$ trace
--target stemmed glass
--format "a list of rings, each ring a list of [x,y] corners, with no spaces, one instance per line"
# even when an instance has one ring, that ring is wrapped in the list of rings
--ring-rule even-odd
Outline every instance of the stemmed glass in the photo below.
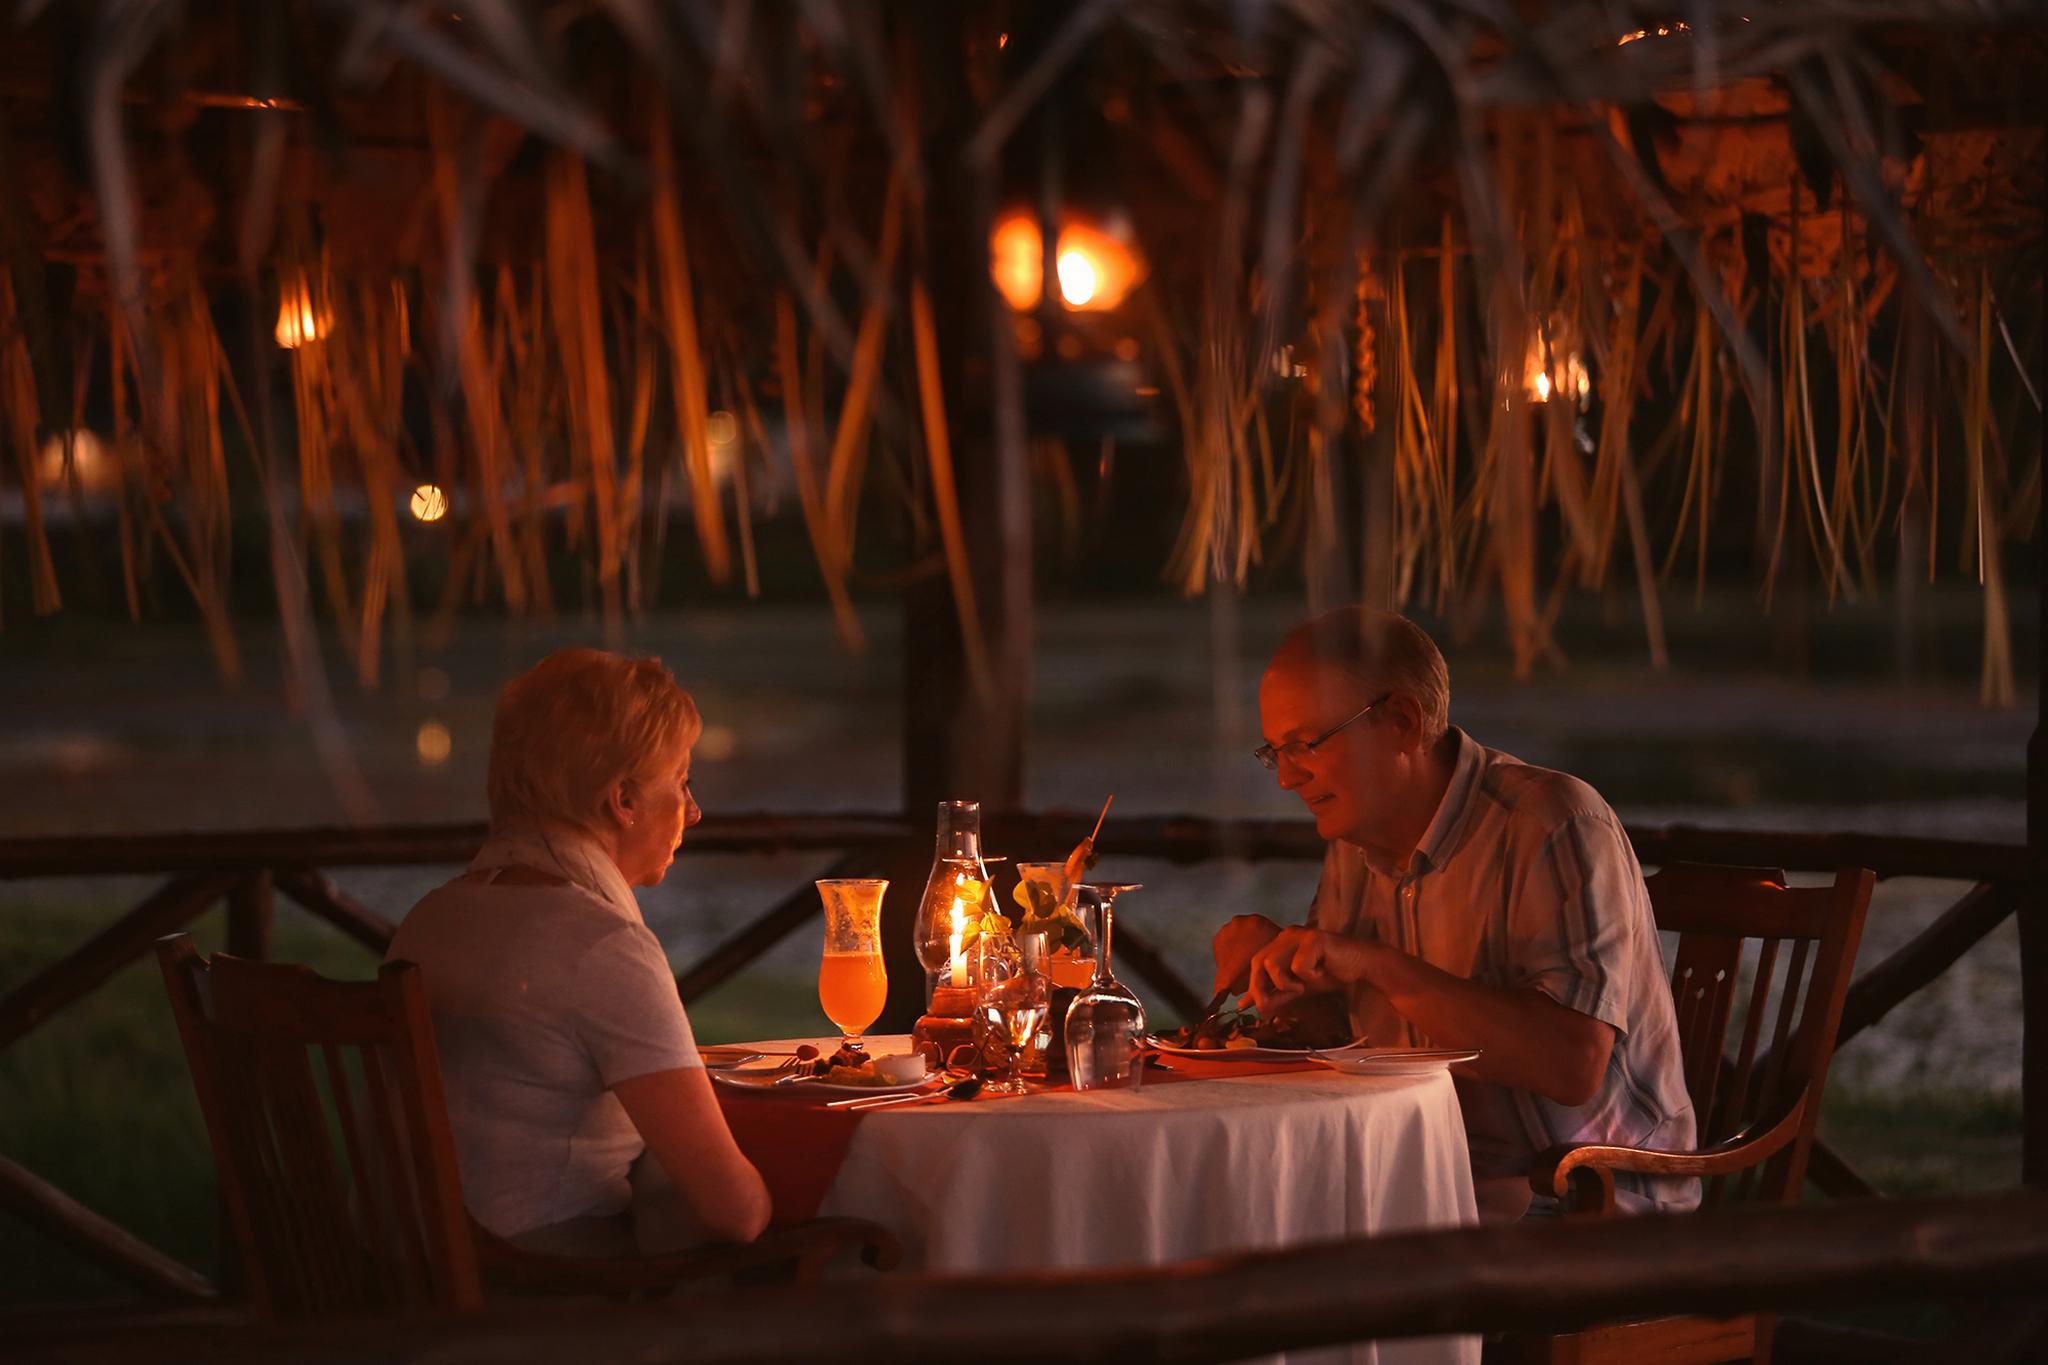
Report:
[[[1137,995],[1117,981],[1110,969],[1115,901],[1119,894],[1141,888],[1136,884],[1081,884],[1076,888],[1077,904],[1084,909],[1092,904],[1098,908],[1095,975],[1069,1006],[1065,1021],[1065,1040],[1071,1083],[1077,1092],[1098,1088],[1137,1087],[1143,1080],[1146,1014]]]
[[[1042,931],[1023,931],[1004,937],[984,936],[980,942],[976,1027],[983,1041],[1003,1051],[1007,1076],[984,1087],[984,1094],[1024,1094],[1030,1091],[1021,1070],[1045,1019],[1050,1000],[1050,984],[1047,974],[1047,935]]]
[[[826,1015],[843,1034],[843,1050],[858,1054],[863,1051],[862,1034],[879,1016],[886,1002],[887,982],[879,936],[879,921],[884,893],[889,883],[886,879],[822,879],[815,882],[825,910],[825,935],[818,985],[820,1001]]]

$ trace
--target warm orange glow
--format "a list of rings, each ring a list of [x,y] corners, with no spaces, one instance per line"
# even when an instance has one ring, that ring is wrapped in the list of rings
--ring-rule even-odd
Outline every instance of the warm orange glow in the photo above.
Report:
[[[36,465],[36,483],[43,488],[62,488],[75,479],[77,488],[84,493],[105,492],[119,483],[119,469],[111,453],[91,430],[80,428],[69,433],[69,450],[65,433],[52,433],[41,447]]]
[[[435,767],[446,762],[452,751],[452,737],[446,726],[439,721],[429,720],[420,725],[416,734],[416,755],[422,766]]]
[[[1105,311],[1118,307],[1143,277],[1143,267],[1135,250],[1118,234],[1077,220],[1062,227],[1057,242],[1056,268],[1062,302],[1074,311]],[[1036,218],[1027,212],[1017,210],[998,221],[991,240],[991,272],[998,289],[1012,309],[1024,313],[1038,306],[1042,286],[1043,248]]]
[[[1012,309],[1019,312],[1030,311],[1038,302],[1042,280],[1042,243],[1036,220],[1028,213],[1016,212],[998,221],[991,240],[991,272],[997,288]]]
[[[1546,338],[1539,334],[1532,338],[1525,369],[1525,392],[1532,403],[1546,403],[1559,391],[1575,400],[1582,410],[1590,401],[1590,376],[1578,353],[1568,353],[1561,360],[1555,357]]]
[[[286,282],[281,292],[280,310],[275,329],[276,341],[281,348],[292,349],[323,339],[332,327],[332,313],[323,300],[316,299],[312,285],[304,274],[300,274],[296,279]]]
[[[1096,311],[1113,309],[1120,305],[1143,276],[1139,257],[1122,236],[1085,223],[1075,222],[1063,226],[1058,239],[1058,269],[1063,297],[1070,309]]]
[[[410,505],[411,514],[421,523],[431,523],[444,519],[448,510],[447,500],[442,488],[432,483],[422,483],[416,487],[411,496]]]

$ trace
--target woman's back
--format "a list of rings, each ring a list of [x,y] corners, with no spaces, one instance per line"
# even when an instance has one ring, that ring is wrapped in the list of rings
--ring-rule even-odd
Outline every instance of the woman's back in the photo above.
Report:
[[[514,884],[503,868],[480,868],[432,892],[403,920],[388,957],[419,963],[431,1003],[467,1206],[484,1226],[506,1237],[575,1218],[620,1214],[630,1202],[629,1168],[644,1148],[642,1138],[611,1089],[622,1080],[701,1064],[665,956],[622,884],[610,896],[578,884]]]

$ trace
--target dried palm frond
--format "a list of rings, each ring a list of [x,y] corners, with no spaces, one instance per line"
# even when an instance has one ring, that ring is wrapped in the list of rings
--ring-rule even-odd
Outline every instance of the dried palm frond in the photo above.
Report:
[[[1756,479],[1758,567],[1769,595],[1798,567],[1838,597],[1877,582],[1890,527],[1923,524],[1929,571],[1945,535],[1987,593],[1987,694],[2002,697],[1998,552],[2041,487],[2038,465],[2008,458],[2039,419],[2039,289],[2002,287],[2038,247],[2039,130],[1925,125],[1909,144],[1900,112],[1935,93],[1887,56],[1899,25],[1940,45],[1996,31],[2002,48],[2039,47],[2024,0],[1805,0],[1760,8],[1599,0],[1526,7],[1457,0],[1248,8],[1215,0],[1093,0],[1050,22],[1006,74],[990,15],[961,20],[968,120],[944,136],[912,118],[930,35],[884,7],[604,4],[577,12],[576,46],[614,59],[568,63],[550,46],[554,12],[520,0],[442,11],[373,0],[278,8],[263,21],[332,65],[290,74],[261,60],[246,183],[188,156],[172,90],[136,103],[132,78],[157,66],[223,78],[199,9],[139,0],[96,10],[81,60],[92,211],[5,226],[14,316],[36,251],[91,262],[69,327],[108,346],[124,596],[139,615],[152,559],[183,578],[226,657],[228,482],[220,471],[219,400],[266,392],[274,354],[223,366],[192,282],[211,278],[178,186],[240,206],[238,280],[313,274],[332,297],[337,332],[289,357],[297,439],[254,442],[299,476],[298,522],[275,530],[282,563],[303,533],[325,605],[368,683],[407,599],[398,505],[423,447],[454,494],[445,612],[496,593],[516,612],[551,610],[550,559],[565,547],[581,557],[609,622],[640,608],[664,534],[671,463],[710,578],[758,591],[754,495],[785,440],[800,513],[842,636],[862,640],[851,594],[864,499],[943,542],[965,633],[976,547],[943,488],[957,451],[1021,461],[1032,447],[1012,358],[983,370],[988,334],[942,334],[912,304],[981,282],[932,272],[980,269],[960,205],[928,201],[922,157],[936,144],[984,171],[1045,164],[1037,115],[1085,106],[1153,153],[1122,169],[1126,207],[1152,259],[1150,367],[1175,410],[1186,495],[1167,577],[1195,593],[1298,555],[1315,602],[1367,590],[1452,611],[1498,590],[1518,668],[1557,657],[1548,633],[1567,595],[1635,573],[1653,658],[1663,653],[1654,583],[1688,554],[1702,592],[1728,490]],[[65,490],[34,465],[69,388],[35,322],[26,340],[0,316],[1,432],[25,495],[20,543],[36,610],[60,600],[41,509]],[[341,146],[354,131],[400,166],[408,128],[424,150],[374,194],[279,130],[277,94]],[[1598,395],[1584,409],[1526,393],[1530,360],[1583,364]],[[742,415],[729,527],[708,434],[713,394]],[[992,444],[968,438],[967,423],[1009,424]],[[336,509],[359,493],[369,511],[359,525]],[[144,119],[164,154],[137,155]],[[936,419],[937,369],[956,382]]]

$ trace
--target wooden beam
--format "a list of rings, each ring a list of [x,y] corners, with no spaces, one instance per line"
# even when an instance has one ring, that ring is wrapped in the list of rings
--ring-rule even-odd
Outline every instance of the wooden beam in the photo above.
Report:
[[[480,824],[0,839],[0,880],[201,871],[434,865],[468,862],[488,831]],[[1679,860],[1783,868],[1794,871],[1832,871],[1845,866],[1870,866],[1880,877],[1913,876],[1969,881],[2022,881],[2028,876],[2027,849],[2016,844],[1867,835],[1697,828],[1682,826],[1629,828],[1638,856],[1647,865]],[[1219,821],[1200,816],[1118,816],[1104,838],[1105,854],[1192,863],[1216,859],[1320,859],[1327,845],[1301,820]],[[690,847],[702,852],[756,852],[795,849],[886,849],[930,838],[932,810],[909,813],[789,812],[713,815],[691,831]],[[997,851],[1067,849],[1090,829],[1095,811],[995,812],[988,818],[989,846]]]
[[[1646,864],[1683,861],[1783,868],[1788,871],[1833,871],[1848,867],[1869,867],[1881,880],[1901,875],[1967,881],[2018,881],[2027,875],[2026,848],[2015,844],[1837,833],[1747,831],[1674,825],[1662,827],[1630,827],[1628,831],[1639,860]]]
[[[76,1253],[129,1286],[152,1298],[191,1302],[211,1302],[217,1297],[214,1287],[204,1276],[167,1256],[7,1158],[0,1156],[0,1206],[35,1230]]]
[[[2048,1275],[2048,1192],[2004,1191],[1972,1196],[1531,1223],[1333,1242],[1140,1269],[1095,1269],[1002,1277],[880,1277],[842,1294],[805,1289],[746,1289],[678,1301],[516,1308],[476,1316],[367,1320],[162,1333],[109,1332],[96,1341],[75,1338],[45,1356],[31,1348],[16,1359],[121,1364],[177,1356],[229,1365],[286,1358],[309,1365],[345,1362],[632,1360],[644,1365],[822,1360],[856,1362],[1215,1361],[1371,1339],[1463,1332],[1556,1330],[1672,1312],[1719,1314],[1857,1303],[2034,1297]]]
[[[2027,891],[2018,913],[2022,1004],[2022,1180],[2028,1184],[2048,1189],[2048,506],[2037,506],[2034,534],[2036,621],[2036,724],[2027,746]],[[2041,425],[2041,457],[2048,460],[2048,424]],[[2042,205],[2044,227],[2048,227],[2048,199]],[[2037,106],[2037,116],[2048,119],[2048,112]]]
[[[1828,1196],[1835,1198],[1878,1198],[1882,1194],[1833,1149],[1817,1137],[1809,1147],[1806,1176],[1810,1182]]]
[[[99,986],[123,966],[148,952],[157,938],[176,931],[234,888],[237,879],[220,873],[175,876],[143,902],[56,963],[31,978],[0,1001],[0,1049],[12,1044],[56,1013]]]
[[[397,928],[394,923],[354,898],[323,874],[315,871],[283,871],[276,875],[276,886],[302,908],[333,925],[381,957],[388,948]]]
[[[274,924],[274,874],[264,870],[247,874],[236,881],[227,894],[227,921],[226,950],[230,955],[262,961],[270,959]]]
[[[0,880],[64,876],[92,876],[159,872],[455,864],[471,860],[488,832],[484,823],[366,827],[318,827],[306,829],[0,839]],[[710,815],[689,835],[692,850],[707,852],[841,849],[901,840],[909,829],[898,816],[861,813],[755,813]]]
[[[1930,983],[2011,914],[2024,896],[2024,885],[1981,883],[1917,935],[1855,980],[1848,994],[1836,1040],[1837,1048],[1882,1018],[1898,1004]]]

